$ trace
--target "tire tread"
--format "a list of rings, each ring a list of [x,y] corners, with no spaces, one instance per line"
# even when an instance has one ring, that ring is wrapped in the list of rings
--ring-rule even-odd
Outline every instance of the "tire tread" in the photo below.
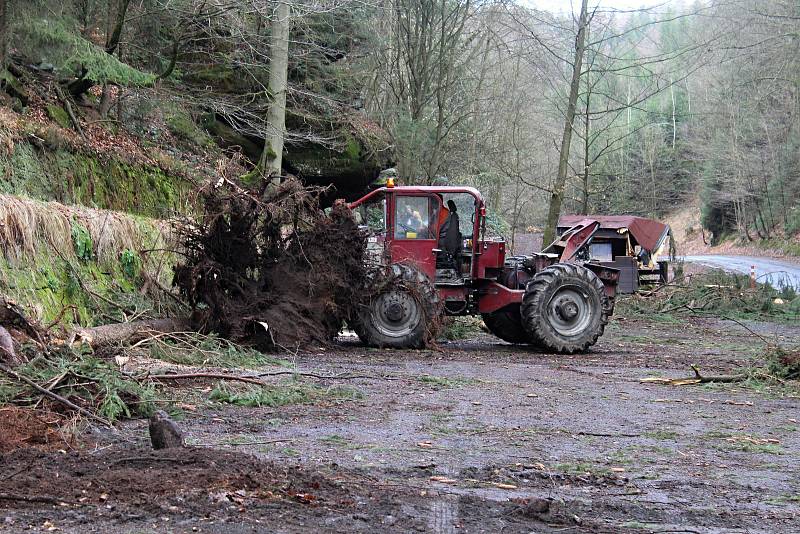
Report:
[[[522,325],[529,337],[530,342],[544,349],[561,353],[585,352],[590,346],[594,345],[603,333],[613,309],[613,299],[606,297],[604,285],[597,275],[589,269],[579,265],[558,263],[550,266],[539,272],[528,282],[521,306]],[[568,281],[590,288],[598,293],[600,315],[598,324],[590,331],[582,335],[577,339],[565,339],[558,335],[549,325],[545,312],[546,304],[544,300],[556,284],[566,283]]]

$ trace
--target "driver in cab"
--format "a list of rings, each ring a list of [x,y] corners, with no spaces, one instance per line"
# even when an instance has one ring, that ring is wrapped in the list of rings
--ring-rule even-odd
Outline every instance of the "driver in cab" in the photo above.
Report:
[[[406,205],[401,224],[396,237],[403,239],[423,239],[428,238],[428,225],[418,210],[412,210],[411,206]]]

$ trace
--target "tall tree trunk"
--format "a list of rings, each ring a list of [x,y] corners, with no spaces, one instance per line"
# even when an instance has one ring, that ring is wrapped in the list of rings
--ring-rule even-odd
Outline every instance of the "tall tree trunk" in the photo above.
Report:
[[[577,36],[575,42],[575,57],[573,63],[573,71],[559,157],[559,164],[557,176],[553,185],[543,239],[543,246],[547,246],[554,240],[557,222],[559,217],[563,201],[567,178],[571,140],[574,120],[576,111],[585,45],[585,37],[588,18],[588,0],[582,0]]]
[[[591,146],[590,135],[591,118],[590,114],[591,106],[592,87],[590,83],[589,77],[587,74],[586,81],[585,112],[584,119],[584,149],[583,153],[584,165],[582,176],[582,198],[580,214],[584,215],[588,214],[589,209],[590,185],[590,150]]]
[[[113,102],[111,98],[111,92],[109,84],[103,84],[101,98],[99,106],[99,112],[103,120],[108,119],[108,114],[111,109]]]
[[[172,75],[176,66],[180,47],[181,31],[177,31],[174,35],[170,55],[170,59],[168,65],[162,73],[158,75],[158,79],[162,80],[166,79]]]
[[[270,42],[270,69],[268,90],[271,101],[267,116],[267,129],[264,146],[259,163],[259,169],[263,176],[280,176],[282,166],[282,154],[284,145],[288,60],[288,52],[290,21],[290,7],[288,3],[279,0],[275,10],[275,17],[273,21]]]
[[[0,70],[5,69],[7,62],[7,51],[9,39],[8,34],[9,29],[8,18],[8,0],[0,0]]]
[[[673,151],[675,150],[676,138],[676,124],[677,126],[676,117],[676,103],[674,89],[674,81],[670,78],[670,92],[672,108],[672,117],[671,115],[672,123],[672,142],[671,147]]]

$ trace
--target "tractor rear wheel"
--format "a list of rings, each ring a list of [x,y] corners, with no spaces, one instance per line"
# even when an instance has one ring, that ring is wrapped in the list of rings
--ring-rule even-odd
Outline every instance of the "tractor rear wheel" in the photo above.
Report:
[[[358,315],[351,326],[362,341],[369,346],[395,348],[424,348],[428,341],[434,337],[440,313],[440,303],[437,291],[427,276],[412,267],[401,264],[393,264],[388,277],[375,282],[382,288],[368,302],[361,306]]]
[[[486,326],[493,335],[509,343],[517,344],[528,343],[529,339],[523,327],[520,312],[518,307],[512,310],[500,310],[490,313],[482,314],[482,318]]]
[[[530,342],[547,350],[564,353],[582,352],[595,343],[602,334],[609,318],[609,314],[613,308],[605,294],[603,282],[592,271],[582,266],[573,264],[554,264],[535,274],[527,285],[521,308],[522,323]]]

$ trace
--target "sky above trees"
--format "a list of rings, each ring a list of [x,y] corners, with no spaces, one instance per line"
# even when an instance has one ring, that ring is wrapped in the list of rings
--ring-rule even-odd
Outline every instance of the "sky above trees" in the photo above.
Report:
[[[624,10],[628,10],[642,8],[652,8],[662,6],[676,6],[684,3],[679,0],[599,0],[600,7]],[[550,11],[555,13],[574,12],[580,9],[580,1],[574,0],[527,0],[526,3],[538,9]],[[595,0],[590,2],[590,7],[596,5],[599,2]]]

